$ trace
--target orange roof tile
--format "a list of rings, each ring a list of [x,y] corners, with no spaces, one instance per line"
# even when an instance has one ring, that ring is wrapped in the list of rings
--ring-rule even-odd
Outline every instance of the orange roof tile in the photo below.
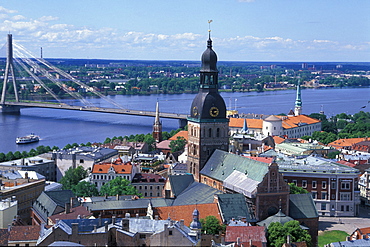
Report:
[[[299,122],[300,123],[311,124],[318,123],[321,121],[316,119],[305,115],[291,116],[280,116],[276,115],[276,117],[278,117],[282,119],[283,120],[282,123],[283,128],[286,129],[298,127]]]
[[[364,140],[364,138],[350,138],[346,139],[339,139],[335,141],[328,144],[328,146],[331,146],[335,148],[349,147]]]
[[[355,164],[344,160],[341,160],[336,162],[337,163],[348,166],[353,168],[357,165]]]
[[[273,136],[273,137],[275,144],[280,144],[285,141],[285,139],[279,136]]]
[[[221,222],[222,222],[219,209],[217,205],[217,203],[208,203],[208,204],[186,205],[176,206],[160,207],[156,207],[155,210],[156,210],[155,214],[159,215],[159,219],[168,219],[169,217],[173,220],[177,220],[178,221],[182,219],[184,220],[184,225],[189,226],[192,220],[192,214],[195,208],[199,211],[199,216],[200,218],[204,218],[209,215],[213,215],[214,216]]]
[[[132,170],[132,164],[129,162],[125,163],[104,163],[94,164],[93,166],[92,173],[102,173],[104,174],[109,172],[107,171],[111,168],[109,167],[113,167],[116,173],[119,174],[131,174]]]
[[[171,140],[177,140],[177,137],[183,137],[187,142],[188,140],[188,131],[182,130],[184,131],[180,131],[176,134],[170,138],[168,139]]]
[[[229,123],[229,127],[242,128],[244,125],[244,120],[248,121],[247,122],[247,127],[253,129],[262,129],[263,121],[262,119],[253,119],[235,118],[229,118],[230,122]]]
[[[243,156],[245,157],[253,160],[260,161],[265,163],[270,164],[273,162],[273,158],[265,157],[259,157],[247,156]]]

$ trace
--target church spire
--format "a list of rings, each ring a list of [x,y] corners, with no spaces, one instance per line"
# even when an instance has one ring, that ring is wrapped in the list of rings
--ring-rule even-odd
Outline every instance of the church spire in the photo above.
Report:
[[[298,80],[298,82],[296,96],[295,107],[295,111],[294,109],[295,116],[301,115],[302,109],[301,91],[300,84],[300,80]]]
[[[159,103],[157,100],[156,105],[156,109],[155,120],[153,126],[153,130],[152,135],[154,139],[155,139],[157,143],[162,141],[162,124],[159,117]]]

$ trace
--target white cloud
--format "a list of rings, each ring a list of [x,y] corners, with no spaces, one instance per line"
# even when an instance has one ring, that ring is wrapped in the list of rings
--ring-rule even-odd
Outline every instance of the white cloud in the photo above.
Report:
[[[11,18],[13,21],[17,21],[27,19],[23,16],[21,15],[16,15]]]
[[[58,17],[50,16],[43,16],[41,17],[37,20],[44,22],[50,21],[54,21],[60,19]]]
[[[2,6],[0,6],[0,13],[8,13],[6,14],[18,13],[16,12],[18,11],[14,10],[7,9]]]

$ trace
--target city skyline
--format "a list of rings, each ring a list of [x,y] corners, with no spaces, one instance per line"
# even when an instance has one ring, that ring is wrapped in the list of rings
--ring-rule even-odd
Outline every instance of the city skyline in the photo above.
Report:
[[[366,12],[370,7],[370,2],[364,0],[354,1],[301,1],[283,0],[279,1],[265,0],[218,0],[214,1],[204,0],[198,1],[192,0],[181,2],[162,0],[156,2],[119,0],[101,1],[70,1],[15,0],[0,4],[0,42],[5,45],[7,33],[12,33],[14,42],[22,45],[36,56],[40,56],[40,47],[43,47],[43,58],[68,58],[134,60],[184,60],[197,61],[205,46],[208,34],[208,20],[214,20],[211,24],[211,35],[220,61],[270,61],[299,62],[367,62],[370,55],[370,22]],[[2,50],[1,56],[5,56],[5,49]]]

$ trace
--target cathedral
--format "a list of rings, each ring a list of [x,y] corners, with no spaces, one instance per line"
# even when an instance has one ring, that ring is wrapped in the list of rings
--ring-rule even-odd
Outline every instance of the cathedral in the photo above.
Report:
[[[202,64],[200,72],[200,82],[199,91],[192,103],[188,120],[188,172],[193,174],[196,181],[200,180],[199,174],[208,159],[216,149],[228,151],[228,126],[229,120],[226,115],[226,105],[218,90],[218,79],[217,60],[217,56],[212,47],[212,42],[209,31],[209,38],[207,42],[207,48],[203,53],[201,59]]]

